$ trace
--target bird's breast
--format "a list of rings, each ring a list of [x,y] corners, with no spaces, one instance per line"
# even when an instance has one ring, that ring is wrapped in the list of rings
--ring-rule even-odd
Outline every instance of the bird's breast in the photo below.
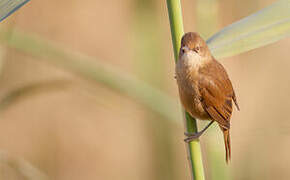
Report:
[[[201,102],[201,96],[198,87],[199,76],[198,75],[198,70],[194,69],[190,69],[180,63],[179,66],[177,63],[176,68],[176,76],[179,92],[180,99],[183,106],[188,113],[195,118],[202,119],[208,119],[208,114],[205,112]]]

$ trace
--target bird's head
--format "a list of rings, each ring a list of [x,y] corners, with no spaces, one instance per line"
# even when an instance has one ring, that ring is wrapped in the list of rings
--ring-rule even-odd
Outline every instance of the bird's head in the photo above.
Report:
[[[193,62],[188,62],[191,63],[195,63],[193,64],[199,63],[199,64],[211,59],[211,54],[207,45],[205,41],[201,38],[199,34],[194,32],[189,32],[185,34],[184,34],[181,41],[181,46],[179,54],[179,59],[182,60],[191,61],[195,61]]]

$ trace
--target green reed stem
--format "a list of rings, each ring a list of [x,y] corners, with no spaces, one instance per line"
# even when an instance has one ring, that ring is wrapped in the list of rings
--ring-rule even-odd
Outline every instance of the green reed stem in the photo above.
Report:
[[[183,27],[182,14],[180,2],[180,0],[167,0],[167,4],[172,37],[173,49],[174,47],[175,63],[178,59],[178,56],[180,45],[181,38],[184,33]],[[199,141],[198,139],[193,141],[188,144],[188,152],[189,158],[192,174],[192,178],[195,180],[204,180],[204,172],[202,158],[201,150]],[[193,133],[197,132],[197,127],[196,120],[192,118],[189,114],[185,112],[185,123],[186,131],[190,133],[195,132]]]

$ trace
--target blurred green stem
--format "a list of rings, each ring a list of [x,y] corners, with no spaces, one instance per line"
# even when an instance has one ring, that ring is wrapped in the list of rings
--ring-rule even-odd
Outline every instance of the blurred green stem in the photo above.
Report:
[[[0,42],[7,46],[29,54],[36,57],[35,60],[43,60],[75,73],[82,77],[105,85],[110,88],[128,96],[155,112],[173,122],[178,124],[179,114],[178,107],[175,102],[175,100],[158,89],[153,87],[146,83],[137,79],[125,72],[122,72],[112,67],[106,66],[94,58],[73,52],[64,50],[55,46],[48,42],[32,36],[13,30],[11,36],[8,30],[0,32]]]
[[[15,170],[26,179],[29,180],[49,180],[50,178],[45,174],[37,168],[27,161],[23,159],[14,157],[6,153],[1,151],[0,154],[0,160],[1,170],[3,165],[7,165]],[[4,176],[6,172],[3,172],[1,171],[0,177],[2,177]]]
[[[174,48],[175,62],[178,60],[178,50],[179,52],[181,38],[184,33],[183,28],[182,13],[181,9],[180,0],[167,0],[167,4],[170,23],[172,39],[173,47]],[[192,174],[192,178],[195,180],[204,180],[204,172],[202,158],[201,150],[199,141],[198,139],[189,143],[188,146],[189,154],[188,152],[189,157]],[[196,120],[192,118],[189,114],[185,112],[185,124],[187,132],[192,133],[196,133],[197,131],[197,127]]]
[[[71,82],[67,80],[51,80],[49,81],[45,81],[32,83],[30,84],[26,84],[22,86],[10,91],[2,97],[0,99],[0,112],[4,110],[9,107],[9,106],[26,97],[31,97],[29,96],[34,95],[45,92],[50,92],[53,90],[62,90],[70,86],[71,84]]]

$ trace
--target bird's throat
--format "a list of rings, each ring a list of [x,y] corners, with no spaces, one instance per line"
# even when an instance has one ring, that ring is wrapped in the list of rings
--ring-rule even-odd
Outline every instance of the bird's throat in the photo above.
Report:
[[[204,65],[205,61],[204,58],[193,52],[188,52],[190,53],[186,53],[181,57],[180,62],[182,64],[183,68],[191,70],[195,69],[197,70]]]

